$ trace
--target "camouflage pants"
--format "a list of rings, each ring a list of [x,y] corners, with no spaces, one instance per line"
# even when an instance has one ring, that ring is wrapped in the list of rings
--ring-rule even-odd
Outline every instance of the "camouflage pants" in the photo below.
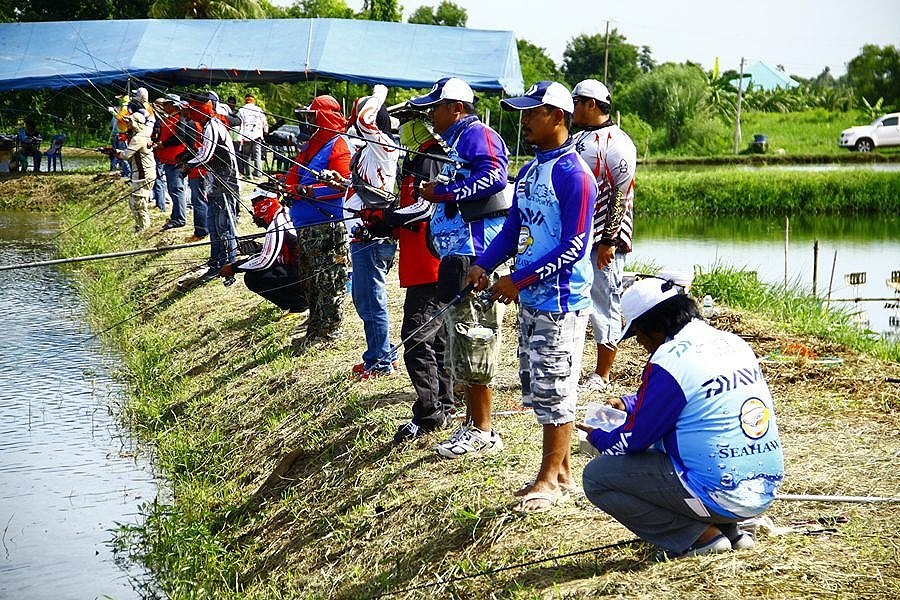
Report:
[[[326,337],[336,332],[340,328],[342,317],[342,306],[346,293],[347,269],[347,245],[345,229],[342,223],[316,225],[298,229],[299,259],[298,258],[301,287],[304,291],[309,308],[309,317],[307,323],[307,337]]]
[[[131,191],[129,198],[129,207],[135,222],[135,230],[140,231],[150,227],[151,221],[148,208],[148,204],[150,197],[150,189],[154,180],[143,180],[140,182],[132,182]]]
[[[543,425],[560,425],[574,421],[577,398],[577,386],[581,368],[586,326],[591,309],[562,313],[543,311],[520,306],[519,313],[519,367],[523,405],[532,408],[539,423]]]

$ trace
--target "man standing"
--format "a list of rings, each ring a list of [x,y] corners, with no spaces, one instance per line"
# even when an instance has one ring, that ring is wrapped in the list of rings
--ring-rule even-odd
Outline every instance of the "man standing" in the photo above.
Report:
[[[515,272],[500,278],[491,288],[492,299],[504,303],[519,301],[519,369],[524,406],[532,408],[543,429],[543,451],[541,465],[535,481],[516,494],[523,496],[516,510],[523,512],[543,512],[565,499],[573,483],[570,465],[570,451],[585,330],[590,310],[590,290],[592,279],[589,251],[591,217],[597,193],[596,182],[569,138],[568,126],[573,110],[573,102],[568,90],[557,82],[542,81],[531,86],[524,96],[502,100],[502,108],[522,111],[522,129],[525,141],[536,147],[536,157],[522,168],[516,180],[512,210],[500,232],[468,272],[466,280],[480,290],[489,286],[486,274],[515,254]]]
[[[408,101],[411,106],[428,109],[433,126],[446,145],[449,158],[456,162],[459,168],[442,173],[442,182],[427,182],[420,187],[419,196],[437,205],[430,224],[432,238],[441,260],[438,288],[439,301],[448,302],[461,290],[469,266],[480,255],[502,227],[511,204],[504,194],[507,177],[507,149],[501,137],[475,116],[473,91],[465,81],[457,78],[444,78],[436,82],[429,94]],[[500,452],[504,443],[491,426],[492,391],[489,386],[495,374],[501,341],[502,306],[496,302],[487,312],[478,312],[470,297],[448,311],[446,319],[451,370],[455,380],[464,383],[466,391],[467,421],[445,441],[434,447],[441,457],[454,458],[466,455]]]
[[[268,131],[268,125],[265,113],[256,103],[253,95],[247,94],[245,98],[245,105],[238,110],[238,116],[241,120],[239,133],[240,137],[241,151],[244,161],[241,171],[245,175],[251,175],[250,165],[252,160],[254,168],[252,175],[255,179],[263,176],[262,146],[263,137]]]
[[[574,105],[574,124],[583,129],[573,137],[578,152],[588,165],[597,181],[600,188],[593,219],[593,244],[591,255],[594,271],[594,281],[591,291],[593,310],[591,317],[594,337],[597,345],[597,357],[595,369],[583,383],[584,390],[603,391],[610,387],[610,373],[617,349],[616,343],[621,331],[621,309],[620,296],[626,254],[631,251],[633,228],[633,208],[636,149],[631,139],[610,119],[611,97],[606,85],[596,80],[588,79],[578,83],[572,93]]]
[[[428,243],[428,227],[435,205],[420,198],[419,193],[420,184],[437,176],[444,164],[437,159],[443,151],[419,112],[415,111],[411,119],[400,125],[400,143],[412,152],[406,154],[399,168],[400,186],[399,207],[385,211],[385,222],[393,227],[399,246],[399,284],[406,290],[400,336],[404,340],[403,359],[417,398],[412,406],[412,419],[399,427],[393,441],[399,443],[414,439],[450,424],[454,398],[450,373],[446,366],[445,357],[447,335],[443,322],[433,317],[441,308],[437,295],[439,260]]]
[[[245,285],[252,291],[260,295],[281,308],[293,312],[301,312],[307,308],[302,298],[297,260],[298,256],[297,235],[287,210],[281,205],[275,192],[257,188],[251,195],[255,223],[261,227],[266,227],[266,234],[261,249],[253,256],[227,264],[221,269],[220,274],[225,279],[232,278],[236,272],[243,272]]]
[[[186,223],[186,204],[184,178],[180,170],[178,157],[183,153],[186,148],[180,124],[181,116],[177,108],[175,99],[165,97],[157,102],[161,109],[158,121],[159,130],[154,151],[157,163],[161,164],[167,187],[168,193],[172,200],[172,211],[170,219],[163,225],[162,230],[184,227]]]
[[[636,395],[609,401],[628,413],[625,423],[609,432],[578,424],[601,454],[585,467],[583,480],[586,498],[643,539],[662,548],[669,557],[723,552],[753,546],[753,538],[740,532],[735,522],[761,514],[772,502],[784,475],[784,461],[772,397],[752,348],[738,336],[715,329],[702,320],[694,300],[681,292],[673,282],[654,277],[638,281],[623,294],[622,303],[626,324],[620,341],[632,335],[650,354]]]
[[[351,236],[350,251],[352,267],[352,299],[358,315],[363,322],[367,348],[362,356],[363,362],[353,366],[354,375],[360,379],[393,374],[395,357],[390,351],[386,277],[393,263],[397,245],[390,228],[384,222],[384,209],[396,204],[394,191],[399,152],[390,136],[390,118],[384,105],[388,89],[380,84],[374,86],[373,95],[359,98],[354,107],[352,123],[366,142],[351,159],[351,180],[353,185],[348,192],[345,207],[360,217],[347,219],[346,225]]]
[[[201,278],[207,280],[216,277],[224,265],[235,261],[237,245],[233,208],[238,201],[237,163],[234,148],[226,127],[217,117],[211,100],[206,96],[199,99],[190,99],[189,104],[192,113],[199,122],[203,123],[202,144],[196,156],[186,162],[186,169],[205,167],[208,171],[207,222],[210,238],[210,248],[211,254],[208,271]]]
[[[304,113],[312,116],[311,126],[315,128],[311,137],[301,148],[294,165],[287,173],[284,185],[292,196],[290,216],[297,230],[300,249],[300,275],[305,284],[310,313],[306,326],[305,339],[295,335],[291,344],[301,347],[337,339],[342,320],[341,306],[346,290],[347,235],[343,222],[342,199],[346,190],[342,187],[325,183],[321,179],[324,171],[333,171],[345,180],[350,174],[350,151],[345,139],[336,132],[346,131],[347,122],[336,99],[331,96],[323,95],[315,98]]]
[[[150,226],[150,218],[148,210],[148,203],[152,187],[156,177],[156,167],[153,154],[149,147],[150,141],[150,135],[146,123],[146,118],[143,112],[135,112],[125,117],[125,122],[128,123],[129,139],[125,149],[116,150],[117,156],[120,160],[128,160],[131,164],[131,194],[129,198],[129,205],[135,221],[134,232],[139,233]]]

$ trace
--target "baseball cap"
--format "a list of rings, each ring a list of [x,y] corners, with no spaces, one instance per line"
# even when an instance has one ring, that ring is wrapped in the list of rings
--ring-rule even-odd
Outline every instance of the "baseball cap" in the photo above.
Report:
[[[506,109],[517,110],[523,110],[545,105],[556,107],[570,114],[574,113],[574,103],[568,89],[560,83],[544,80],[534,84],[527,90],[523,96],[514,97],[501,100],[501,106]]]
[[[249,199],[254,202],[267,198],[277,198],[278,194],[273,190],[267,189],[263,187],[257,187],[250,193]]]
[[[607,104],[611,104],[611,95],[606,85],[595,79],[587,79],[578,83],[572,91],[572,97],[581,97],[592,98],[596,100]]]
[[[680,294],[679,288],[671,281],[656,277],[649,277],[637,281],[624,292],[621,298],[622,313],[626,320],[621,337],[619,338],[618,343],[635,334],[631,329],[634,320],[647,312],[662,302]]]
[[[427,107],[438,103],[444,100],[458,101],[474,103],[474,94],[469,84],[461,79],[453,77],[439,79],[434,85],[428,94],[408,100],[409,104],[416,107]]]

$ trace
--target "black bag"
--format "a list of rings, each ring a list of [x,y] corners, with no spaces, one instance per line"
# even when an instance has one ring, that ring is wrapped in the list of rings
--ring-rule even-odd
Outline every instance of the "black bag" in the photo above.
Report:
[[[462,290],[465,285],[465,278],[468,271],[474,260],[474,256],[462,255],[449,255],[441,260],[438,271],[438,277],[436,295],[437,300],[442,303],[448,303],[455,299],[458,293]]]

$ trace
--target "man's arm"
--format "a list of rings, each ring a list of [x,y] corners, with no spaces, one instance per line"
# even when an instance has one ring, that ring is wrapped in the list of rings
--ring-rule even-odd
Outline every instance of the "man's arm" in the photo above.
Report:
[[[464,179],[444,184],[433,185],[433,202],[461,202],[484,199],[505,189],[507,182],[507,173],[508,159],[505,145],[500,137],[491,129],[482,125],[471,125],[462,134],[457,146],[460,157],[466,162],[470,172]]]
[[[596,428],[588,434],[588,439],[599,451],[609,454],[626,454],[643,452],[667,434],[674,427],[681,412],[686,404],[686,399],[683,391],[674,378],[663,368],[651,362],[647,364],[642,375],[642,382],[632,404],[624,399],[628,415],[625,424],[609,432]]]

